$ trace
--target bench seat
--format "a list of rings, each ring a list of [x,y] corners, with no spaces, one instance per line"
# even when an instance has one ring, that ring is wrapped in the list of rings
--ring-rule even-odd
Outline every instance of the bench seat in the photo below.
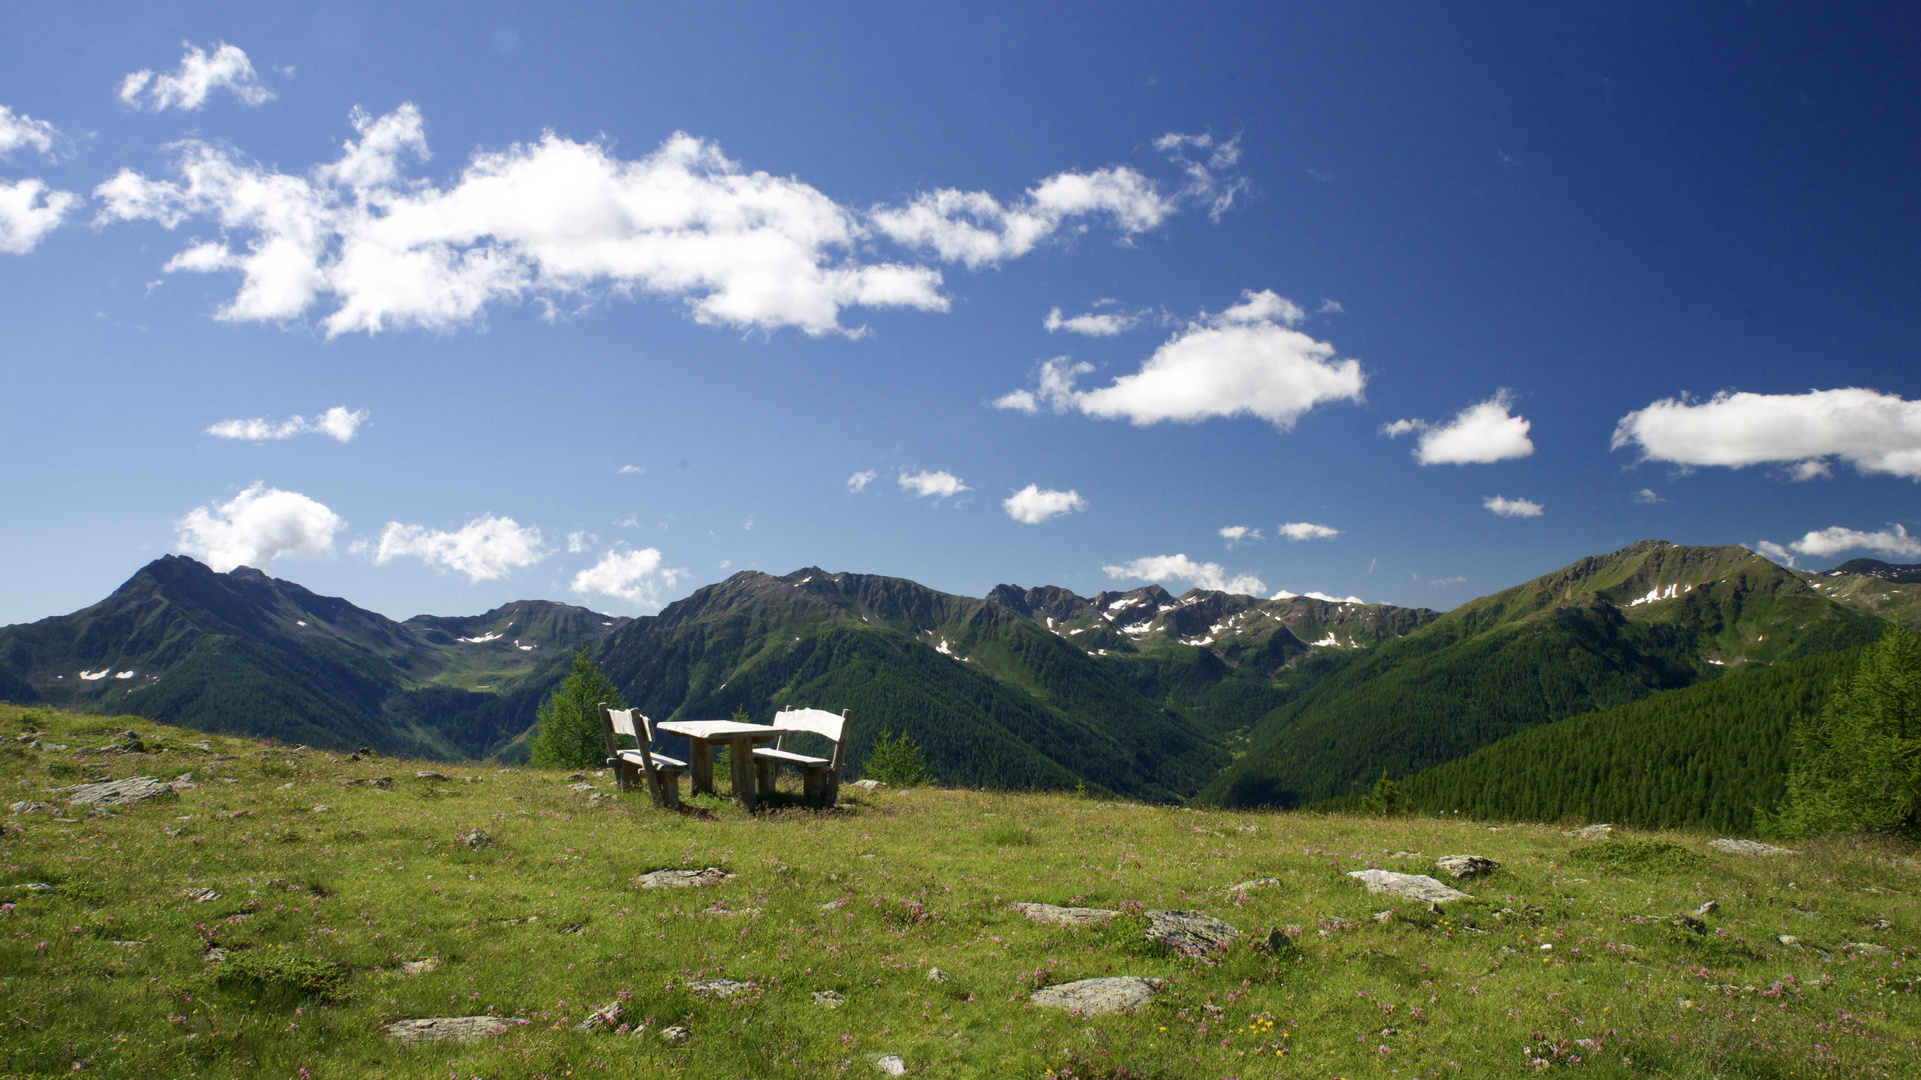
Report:
[[[656,769],[686,770],[687,766],[686,762],[654,751],[651,755],[652,762]],[[641,764],[641,751],[630,749],[619,751],[616,756],[624,761],[636,764]]]
[[[766,759],[801,766],[812,766],[823,767],[832,765],[831,759],[810,756],[779,749],[757,748],[754,752],[756,759]]]
[[[837,797],[848,712],[837,715],[814,709],[781,710],[774,718],[772,727],[782,732],[778,742],[771,748],[756,748],[753,755],[758,789],[764,795],[773,794],[780,765],[789,765],[802,774],[805,804],[811,807],[823,808],[835,805]],[[834,744],[832,759],[801,754],[785,749],[788,733],[806,733],[821,736]]]

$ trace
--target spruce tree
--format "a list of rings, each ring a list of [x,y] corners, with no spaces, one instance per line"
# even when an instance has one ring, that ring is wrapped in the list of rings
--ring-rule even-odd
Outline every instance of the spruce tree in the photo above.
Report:
[[[1866,649],[1854,674],[1839,680],[1825,708],[1811,721],[1803,721],[1795,731],[1795,760],[1789,771],[1787,801],[1771,823],[1772,831],[1789,836],[1841,831],[1879,832],[1915,836],[1921,833],[1921,634],[1892,627],[1880,641]]]
[[[614,709],[627,708],[619,690],[599,669],[584,644],[576,649],[572,659],[572,671],[555,691],[538,709],[538,727],[530,742],[531,763],[540,767],[578,768],[601,765],[606,758],[605,742],[598,713],[598,704],[604,702]]]

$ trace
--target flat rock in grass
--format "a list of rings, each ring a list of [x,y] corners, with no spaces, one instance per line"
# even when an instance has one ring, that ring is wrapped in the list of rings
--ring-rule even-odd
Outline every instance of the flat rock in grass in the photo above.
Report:
[[[1091,978],[1041,988],[1030,995],[1030,1002],[1039,1007],[1068,1009],[1085,1015],[1128,1013],[1148,1002],[1165,980],[1157,978],[1121,976]]]
[[[10,804],[10,811],[17,814],[27,814],[39,812],[50,809],[49,804],[40,802],[28,801],[17,801]]]
[[[903,1075],[906,1071],[905,1063],[899,1056],[890,1054],[879,1057],[876,1062],[876,1067],[881,1073],[892,1076]]]
[[[1112,910],[1078,907],[1064,907],[1042,903],[1028,903],[1014,903],[1012,907],[1032,921],[1072,927],[1084,927],[1100,925],[1117,916],[1118,912]]]
[[[1151,910],[1144,912],[1150,923],[1145,935],[1146,939],[1185,954],[1192,954],[1219,951],[1240,935],[1240,931],[1226,922],[1196,911],[1164,910]]]
[[[621,1005],[616,1000],[590,1013],[585,1019],[575,1026],[575,1030],[581,1032],[590,1032],[603,1028],[611,1030],[618,1026],[621,1013]]]
[[[1843,952],[1864,955],[1872,955],[1877,956],[1890,954],[1892,950],[1888,947],[1877,944],[1856,942],[1844,942],[1840,947]]]
[[[1259,888],[1280,887],[1283,883],[1279,878],[1263,878],[1251,879],[1233,884],[1225,887],[1226,891],[1233,892],[1245,892]]]
[[[198,903],[205,903],[220,899],[222,894],[210,887],[183,890],[183,896]]]
[[[1612,830],[1611,824],[1598,824],[1586,827],[1582,829],[1570,831],[1564,834],[1586,842],[1603,841],[1610,839]]]
[[[1769,856],[1799,854],[1799,850],[1779,847],[1751,840],[1722,838],[1709,841],[1708,846],[1713,849],[1728,854],[1752,856]]]
[[[687,985],[689,989],[696,997],[725,999],[751,989],[753,983],[722,979],[693,981]]]
[[[638,876],[633,881],[644,889],[678,887],[693,887],[720,884],[737,876],[714,866],[698,870],[671,868],[652,871]]]
[[[831,990],[817,991],[812,993],[812,1000],[817,1005],[830,1010],[839,1008],[846,1000],[843,994]]]
[[[692,1033],[687,1027],[676,1025],[663,1029],[659,1034],[661,1040],[671,1045],[679,1046],[688,1043],[692,1038]]]
[[[429,973],[437,969],[439,961],[434,957],[430,957],[420,960],[403,962],[400,967],[401,973],[406,976],[414,976]]]
[[[447,782],[451,779],[447,776],[431,770],[420,770],[415,773],[418,780]]]
[[[848,786],[862,790],[871,791],[889,787],[885,782],[872,779],[862,779],[851,782]]]
[[[1413,900],[1435,903],[1464,899],[1468,895],[1425,875],[1412,875],[1377,869],[1348,872],[1348,876],[1362,883],[1370,894],[1387,894]]]
[[[1436,865],[1457,880],[1487,874],[1499,868],[1501,864],[1496,860],[1473,854],[1444,855],[1436,860]]]
[[[135,776],[116,781],[79,785],[69,789],[68,800],[71,805],[120,806],[131,805],[174,792],[171,784],[150,776]]]
[[[590,782],[578,782],[570,785],[570,790],[574,792],[592,792],[595,786]]]
[[[382,1025],[387,1034],[402,1044],[411,1045],[451,1040],[470,1042],[528,1024],[528,1019],[490,1016],[453,1017],[405,1019]]]

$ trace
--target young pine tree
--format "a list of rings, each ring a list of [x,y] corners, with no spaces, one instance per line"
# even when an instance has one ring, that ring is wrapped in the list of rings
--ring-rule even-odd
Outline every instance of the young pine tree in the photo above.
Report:
[[[584,644],[577,648],[572,660],[572,671],[555,691],[538,709],[538,728],[529,745],[532,764],[542,767],[578,768],[601,765],[607,756],[598,711],[598,704],[605,701],[610,708],[621,709],[626,707],[618,688],[600,671]]]
[[[1795,758],[1787,780],[1788,797],[1779,813],[1763,823],[1773,832],[1789,836],[1851,831],[1921,835],[1921,634],[1892,628],[1880,641],[1866,649],[1854,674],[1838,681],[1828,703],[1816,718],[1798,723],[1794,734]]]
[[[866,776],[896,787],[910,787],[927,781],[923,749],[905,731],[897,736],[884,729],[867,756],[863,768]]]

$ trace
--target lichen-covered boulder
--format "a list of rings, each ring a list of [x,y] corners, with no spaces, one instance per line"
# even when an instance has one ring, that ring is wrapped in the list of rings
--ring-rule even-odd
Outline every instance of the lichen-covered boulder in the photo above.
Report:
[[[1438,903],[1464,899],[1468,895],[1425,875],[1411,875],[1376,869],[1349,872],[1348,876],[1363,884],[1370,894],[1386,894],[1423,902]]]
[[[1101,925],[1120,914],[1112,910],[1077,907],[1065,907],[1042,903],[1023,903],[1014,903],[1012,907],[1033,921],[1065,926],[1082,927]]]
[[[1150,923],[1145,938],[1184,954],[1197,954],[1218,951],[1240,935],[1240,931],[1224,921],[1196,911],[1151,910],[1144,912]]]
[[[410,1045],[450,1040],[470,1042],[528,1024],[528,1020],[520,1018],[489,1016],[453,1017],[405,1019],[382,1025],[388,1035],[401,1043]]]
[[[1162,979],[1130,976],[1085,979],[1041,988],[1030,995],[1030,1002],[1039,1007],[1067,1009],[1087,1015],[1112,1014],[1130,1012],[1148,1002],[1163,983]]]

